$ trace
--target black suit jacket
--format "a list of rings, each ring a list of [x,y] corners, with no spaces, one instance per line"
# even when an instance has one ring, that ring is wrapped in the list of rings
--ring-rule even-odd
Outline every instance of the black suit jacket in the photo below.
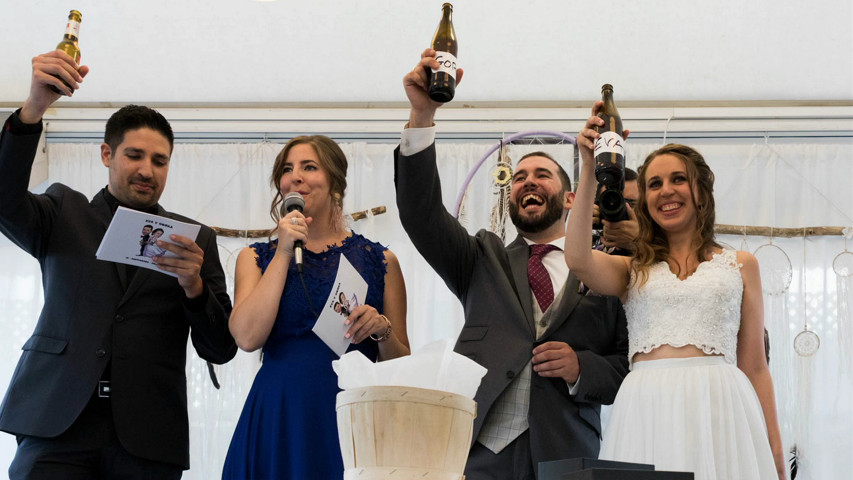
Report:
[[[64,432],[77,418],[93,394],[108,364],[111,368],[111,403],[116,432],[123,446],[135,456],[189,467],[189,438],[185,366],[188,334],[201,358],[220,364],[234,357],[237,349],[226,325],[231,307],[212,229],[202,226],[196,242],[205,252],[201,274],[206,288],[201,298],[189,302],[174,277],[140,267],[129,282],[124,265],[95,259],[95,253],[113,215],[101,192],[91,200],[64,185],[52,184],[44,195],[33,195],[26,190],[40,132],[18,134],[4,127],[0,141],[0,231],[39,261],[42,273],[45,303],[33,333],[26,343],[0,409],[0,429],[9,433],[51,438]],[[158,207],[158,214],[185,222],[198,223]],[[16,113],[5,124],[17,123]]]
[[[488,369],[475,398],[479,408],[472,435],[475,441],[494,402],[531,358],[534,345],[550,341],[566,342],[577,352],[581,374],[577,393],[572,397],[564,380],[532,375],[528,420],[531,452],[534,463],[572,457],[597,457],[600,443],[600,404],[611,404],[628,368],[626,319],[620,302],[616,298],[580,294],[578,278],[569,274],[561,301],[545,313],[552,316],[550,326],[538,342],[533,321],[532,295],[527,278],[528,246],[520,236],[507,247],[496,234],[482,230],[472,237],[443,207],[434,145],[410,157],[400,156],[399,147],[395,153],[395,178],[398,208],[403,225],[417,249],[463,303],[465,323],[454,350],[471,358]]]

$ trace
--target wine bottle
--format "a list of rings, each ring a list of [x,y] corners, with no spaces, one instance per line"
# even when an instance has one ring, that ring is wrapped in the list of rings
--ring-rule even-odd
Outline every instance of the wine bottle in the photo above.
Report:
[[[600,185],[604,187],[598,199],[602,219],[610,221],[620,221],[628,218],[623,195],[625,158],[622,120],[613,99],[613,86],[605,83],[602,87],[603,107],[597,115],[606,123],[595,130],[600,134],[595,143],[594,149],[595,163],[595,175]]]
[[[442,7],[442,17],[432,40],[432,47],[436,52],[436,59],[439,64],[439,69],[431,69],[428,94],[431,99],[437,102],[446,103],[453,99],[455,93],[458,45],[456,36],[452,21],[452,12],[453,8],[450,3],[444,3]]]
[[[63,38],[55,49],[65,52],[79,64],[81,56],[78,44],[79,31],[82,20],[82,13],[76,10],[71,10],[69,14]],[[64,95],[64,93],[54,86],[49,87],[55,92]],[[70,86],[63,80],[66,86]]]

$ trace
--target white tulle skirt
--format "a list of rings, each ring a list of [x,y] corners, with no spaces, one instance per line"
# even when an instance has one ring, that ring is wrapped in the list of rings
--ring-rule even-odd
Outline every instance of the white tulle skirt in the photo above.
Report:
[[[656,470],[695,472],[695,480],[776,480],[777,476],[769,444],[764,418],[757,395],[745,374],[718,355],[679,359],[666,359],[637,362],[622,383],[611,411],[608,427],[604,430],[600,458],[655,465]]]

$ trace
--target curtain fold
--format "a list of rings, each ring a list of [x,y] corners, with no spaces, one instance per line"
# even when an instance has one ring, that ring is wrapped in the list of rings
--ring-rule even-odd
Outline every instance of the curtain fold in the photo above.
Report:
[[[798,479],[840,478],[853,469],[853,375],[840,369],[838,290],[832,260],[845,249],[843,237],[816,237],[805,240],[805,268],[802,238],[772,240],[791,258],[793,281],[785,294],[786,310],[767,308],[772,299],[765,297],[766,324],[789,329],[791,339],[802,329],[804,321],[822,339],[808,379],[799,378],[791,345],[771,340],[771,366],[786,452],[796,441],[805,458]],[[716,176],[717,223],[782,227],[853,225],[853,147],[850,142],[817,140],[813,143],[758,143],[712,139],[691,142],[705,157]],[[415,250],[400,225],[394,191],[393,144],[349,143],[340,144],[349,161],[348,184],[344,202],[345,214],[384,205],[386,213],[349,224],[352,229],[389,247],[399,258],[408,293],[408,334],[413,349],[440,338],[456,337],[463,323],[461,306]],[[212,226],[234,229],[266,229],[273,226],[268,211],[273,192],[268,181],[273,162],[283,144],[175,144],[167,186],[160,203],[168,210],[180,213]],[[259,353],[239,352],[236,360],[215,369],[223,388],[215,390],[208,377],[206,364],[189,348],[187,372],[191,431],[191,469],[183,477],[189,479],[218,478],[234,426],[259,363]],[[0,236],[0,312],[0,388],[6,389],[23,344],[31,333],[43,302],[38,264],[5,238]],[[97,144],[47,144],[50,183],[62,182],[90,196],[107,184],[107,169],[101,164]],[[445,143],[437,146],[444,204],[452,212],[463,184],[491,143]],[[474,173],[464,201],[461,221],[471,233],[488,226],[499,189],[493,184],[494,154]],[[572,145],[511,145],[506,152],[514,163],[525,153],[536,150],[549,151],[573,177]],[[232,293],[234,260],[240,249],[260,239],[219,238],[219,251]],[[635,167],[660,144],[638,138],[629,145],[627,166]],[[749,246],[753,252],[769,238],[722,235],[719,240],[734,247]],[[0,438],[0,465],[8,465],[15,451],[14,437],[3,434]],[[806,379],[811,386],[806,406],[797,391]],[[515,229],[508,223],[506,242],[515,238]]]

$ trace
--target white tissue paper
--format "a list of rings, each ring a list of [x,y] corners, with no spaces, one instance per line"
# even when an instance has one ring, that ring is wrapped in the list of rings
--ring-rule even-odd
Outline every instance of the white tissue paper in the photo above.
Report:
[[[465,356],[453,352],[453,340],[443,339],[425,345],[410,355],[382,362],[374,363],[367,359],[360,351],[350,351],[331,363],[338,377],[338,387],[344,390],[372,386],[404,386],[450,392],[473,399],[482,378],[486,374],[487,369]]]

